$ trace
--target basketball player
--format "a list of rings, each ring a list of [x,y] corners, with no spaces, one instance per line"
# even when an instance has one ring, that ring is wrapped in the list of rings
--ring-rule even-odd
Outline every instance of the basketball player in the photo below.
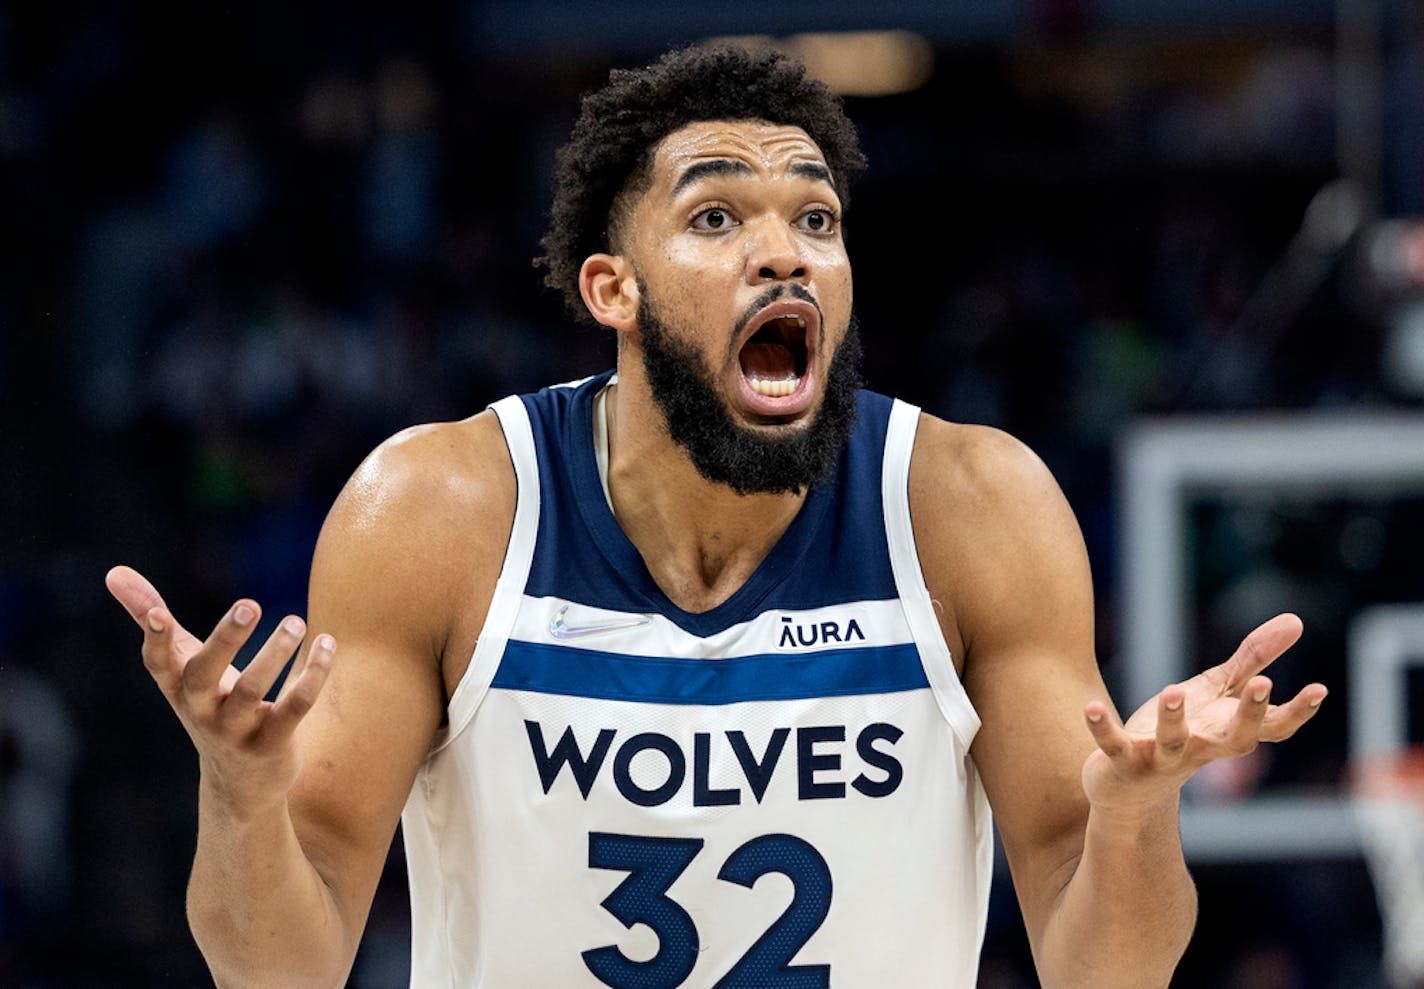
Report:
[[[839,102],[791,61],[726,50],[687,50],[613,79],[590,98],[563,153],[545,261],[550,282],[618,337],[617,373],[504,400],[467,421],[410,429],[380,446],[357,471],[330,512],[311,566],[311,640],[274,703],[262,699],[309,627],[288,616],[242,673],[229,664],[259,618],[257,602],[240,599],[204,641],[185,631],[147,580],[116,567],[107,584],[144,630],[143,660],[193,739],[201,760],[198,848],[189,889],[189,922],[221,986],[341,986],[352,960],[397,821],[403,820],[411,883],[415,987],[973,987],[986,916],[993,807],[1044,986],[1164,987],[1194,927],[1195,895],[1178,840],[1178,790],[1202,764],[1291,736],[1327,693],[1315,683],[1277,707],[1262,671],[1301,634],[1293,615],[1267,621],[1222,665],[1162,692],[1121,724],[1094,663],[1089,567],[1074,518],[1044,465],[1015,440],[991,429],[950,424],[858,387],[851,272],[842,235],[848,183],[863,161]],[[906,282],[933,279],[906,256]]]

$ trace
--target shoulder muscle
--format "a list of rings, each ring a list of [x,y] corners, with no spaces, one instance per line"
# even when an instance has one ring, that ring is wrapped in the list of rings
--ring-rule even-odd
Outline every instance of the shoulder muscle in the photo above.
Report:
[[[346,612],[346,619],[389,619],[399,614],[403,625],[418,621],[437,649],[449,634],[450,606],[458,602],[462,611],[480,604],[467,593],[497,577],[514,512],[515,481],[503,437],[493,413],[486,412],[465,421],[413,427],[391,437],[366,458],[339,495],[322,530],[313,565],[313,609],[320,605]]]
[[[408,430],[383,443],[362,463],[337,499],[321,532],[312,567],[308,624],[313,634],[328,632],[336,639],[336,654],[324,691],[299,728],[304,763],[291,797],[292,818],[309,856],[338,895],[346,911],[365,916],[404,802],[443,717],[447,683],[444,670],[467,642],[467,660],[499,571],[513,514],[514,476],[495,416],[486,413],[469,420]]]
[[[1014,636],[1028,632],[1023,607],[1030,606],[1048,628],[1063,626],[1048,612],[1063,607],[1078,615],[1091,610],[1091,588],[1086,555],[1075,517],[1045,463],[1021,441],[994,428],[951,424],[927,415],[921,418],[910,474],[910,500],[922,565],[932,594],[944,603],[964,653],[973,653],[975,644],[998,637],[1002,623],[1012,621]]]

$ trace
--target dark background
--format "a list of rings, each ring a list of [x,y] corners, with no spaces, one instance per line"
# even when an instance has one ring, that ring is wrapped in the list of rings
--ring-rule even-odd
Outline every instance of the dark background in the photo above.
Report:
[[[1424,9],[1417,3],[1055,1],[961,4],[786,3],[778,6],[530,3],[168,5],[62,2],[0,5],[0,986],[26,987],[170,986],[208,981],[183,919],[183,889],[194,840],[196,763],[187,739],[138,662],[138,633],[101,586],[108,566],[130,562],[154,579],[184,622],[205,629],[241,593],[260,599],[269,618],[303,610],[308,559],[326,509],[359,460],[386,435],[415,422],[464,417],[505,394],[596,372],[613,361],[607,333],[570,322],[531,266],[544,223],[553,151],[567,134],[580,92],[670,46],[720,34],[893,27],[916,29],[934,46],[934,76],[911,94],[847,100],[872,164],[847,217],[870,384],[948,418],[993,424],[1026,439],[1053,468],[1083,524],[1098,580],[1100,652],[1110,687],[1119,685],[1114,442],[1139,416],[1421,407],[1424,385],[1390,369],[1401,298],[1380,289],[1355,235],[1301,237],[1307,208],[1332,181],[1353,180],[1362,221],[1424,213]],[[1202,864],[1202,921],[1176,984],[1258,988],[1379,986],[1379,915],[1360,859]],[[1246,631],[1231,580],[1249,566],[1338,583],[1337,603],[1424,600],[1419,498],[1366,504],[1267,506],[1265,533],[1231,504],[1198,507],[1197,643],[1217,651]],[[403,985],[407,938],[402,863],[396,850],[351,984]],[[1253,785],[1339,785],[1344,768],[1342,705],[1332,705]],[[996,884],[981,986],[1034,985],[1011,889]],[[1288,684],[1343,681],[1344,606],[1315,617]],[[1362,512],[1389,534],[1373,552],[1333,552]]]

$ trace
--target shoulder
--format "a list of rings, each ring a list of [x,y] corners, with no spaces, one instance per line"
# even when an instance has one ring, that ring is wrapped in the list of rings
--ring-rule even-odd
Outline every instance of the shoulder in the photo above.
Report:
[[[1049,601],[1090,582],[1085,550],[1075,516],[1046,463],[1022,441],[996,428],[950,423],[922,413],[912,455],[909,492],[915,539],[927,584],[935,600],[942,602],[963,646],[981,629],[1027,607],[1047,605]]]
[[[403,624],[413,623],[443,641],[453,616],[464,613],[498,577],[514,514],[516,491],[514,472],[498,421],[488,410],[464,421],[415,426],[392,436],[372,451],[355,471],[332,506],[319,539],[313,563],[313,596],[365,609],[368,621],[376,622],[400,615]]]
[[[491,521],[507,508],[512,516],[516,480],[498,419],[489,410],[465,420],[413,426],[391,436],[366,457],[343,489],[332,512],[360,530],[396,524],[409,535],[411,529],[450,522],[451,512],[466,518],[471,511]]]
[[[989,492],[1005,484],[1011,486],[1024,481],[1043,480],[1047,475],[1047,468],[1033,450],[1021,440],[995,427],[949,422],[921,411],[915,441],[914,458],[921,467],[949,480],[970,484],[974,489]]]
[[[966,523],[994,522],[1012,518],[1024,523],[1043,512],[1067,507],[1059,488],[1044,461],[1022,441],[997,428],[951,423],[922,412],[911,459],[910,488],[912,508],[918,508],[917,535],[936,538],[944,528],[962,529]]]

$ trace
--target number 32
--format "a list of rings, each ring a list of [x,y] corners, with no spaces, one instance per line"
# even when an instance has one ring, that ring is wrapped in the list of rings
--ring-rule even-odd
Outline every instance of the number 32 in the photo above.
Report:
[[[615,989],[677,989],[692,972],[700,949],[699,934],[691,916],[666,893],[703,847],[703,840],[592,832],[589,836],[589,867],[629,873],[600,905],[628,928],[640,923],[652,928],[660,941],[657,953],[646,961],[630,961],[616,946],[610,945],[582,952],[586,966],[600,982]],[[768,834],[747,841],[730,855],[718,874],[718,879],[751,888],[762,875],[778,871],[793,882],[793,900],[778,920],[767,929],[730,971],[715,983],[714,989],[828,989],[830,965],[789,965],[791,960],[823,922],[831,904],[832,880],[826,861],[812,845],[790,834]]]

